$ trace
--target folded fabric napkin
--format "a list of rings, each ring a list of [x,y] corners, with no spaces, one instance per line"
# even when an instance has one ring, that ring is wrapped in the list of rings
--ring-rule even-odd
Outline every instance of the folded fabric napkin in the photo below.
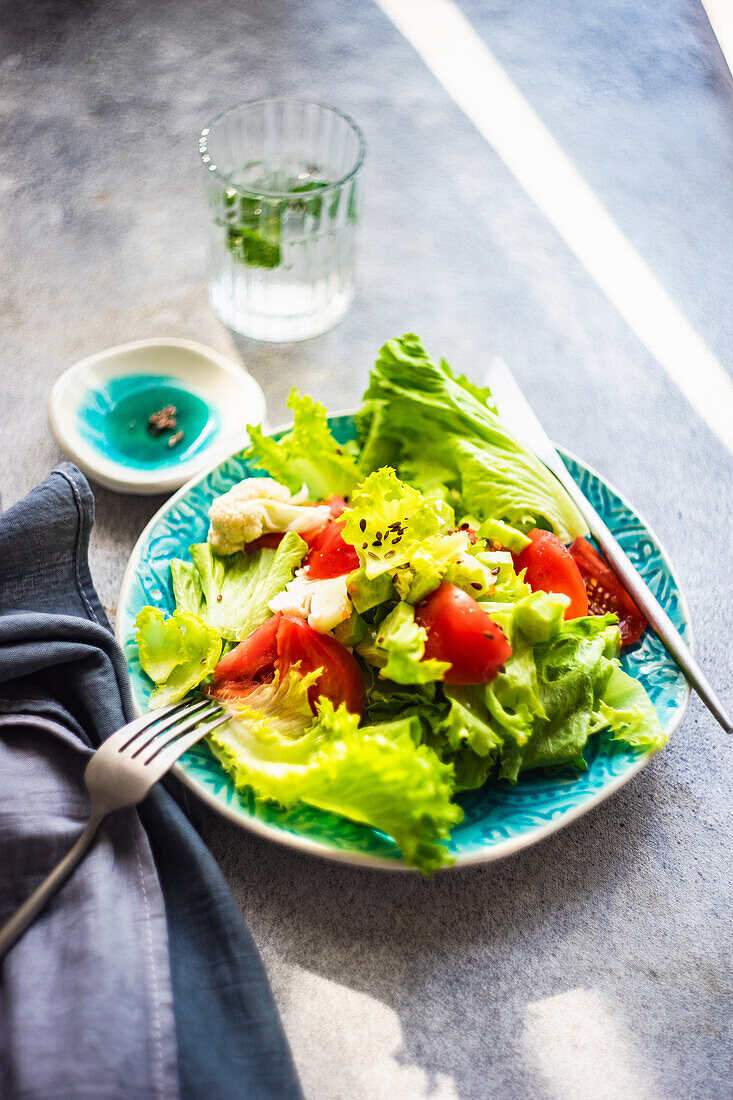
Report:
[[[0,974],[0,1095],[4,1098],[194,1097],[200,1100],[301,1097],[301,1092],[259,955],[218,867],[176,799],[159,783],[138,810],[122,811],[109,817],[85,861],[4,960]],[[85,479],[72,464],[63,464],[26,498],[0,516],[0,922],[4,922],[72,845],[88,817],[88,801],[81,775],[92,748],[133,716],[125,662],[113,638],[88,570],[87,550],[93,519],[93,498]]]

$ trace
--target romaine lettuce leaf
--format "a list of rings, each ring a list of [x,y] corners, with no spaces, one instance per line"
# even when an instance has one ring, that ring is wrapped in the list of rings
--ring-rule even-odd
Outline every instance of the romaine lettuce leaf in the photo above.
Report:
[[[139,611],[136,621],[136,637],[141,668],[156,685],[148,703],[153,710],[183,698],[211,674],[221,655],[222,643],[221,636],[195,615],[184,611],[176,611],[167,621],[160,609],[148,606]]]
[[[329,430],[325,407],[306,395],[300,395],[293,388],[288,399],[288,407],[294,414],[294,428],[279,441],[265,435],[259,426],[250,425],[247,429],[250,437],[250,446],[243,455],[296,494],[305,483],[313,499],[322,499],[332,494],[350,496],[360,478],[356,461],[348,446],[339,445]]]
[[[461,497],[464,511],[470,511],[483,520],[491,517],[521,529],[545,525],[567,542],[588,530],[573,503],[551,473],[513,438],[489,403],[490,393],[454,375],[444,361],[439,364],[430,358],[417,337],[411,334],[385,344],[373,369],[359,420],[362,442],[360,464],[364,473],[389,463],[413,486],[425,491],[440,483]]]
[[[226,640],[241,641],[272,615],[268,604],[291,581],[307,550],[307,545],[296,532],[287,532],[276,549],[262,548],[254,553],[240,552],[225,558],[218,556],[209,543],[194,544],[190,548],[192,563],[177,560],[171,563],[174,592],[178,606],[191,607],[200,590],[202,600],[198,614]]]

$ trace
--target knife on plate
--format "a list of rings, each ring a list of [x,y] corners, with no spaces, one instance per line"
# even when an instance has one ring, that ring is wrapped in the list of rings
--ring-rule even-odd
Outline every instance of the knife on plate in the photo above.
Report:
[[[711,713],[727,733],[733,732],[733,721],[714,691],[708,680],[667,614],[606,525],[575,482],[557,450],[547,435],[509,369],[501,359],[495,359],[489,367],[485,379],[502,420],[519,441],[550,469],[562,484],[578,508],[607,562],[611,566],[691,685]]]

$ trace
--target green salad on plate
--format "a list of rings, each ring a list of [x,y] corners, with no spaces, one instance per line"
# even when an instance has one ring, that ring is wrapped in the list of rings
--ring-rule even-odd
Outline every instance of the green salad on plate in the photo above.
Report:
[[[201,691],[220,700],[230,719],[207,738],[210,748],[236,785],[285,808],[301,804],[327,810],[380,830],[395,841],[407,863],[429,874],[452,861],[445,842],[464,814],[455,796],[488,783],[511,784],[532,769],[585,769],[584,746],[599,730],[639,752],[655,751],[666,741],[655,710],[642,686],[619,666],[620,646],[635,644],[647,624],[591,542],[578,510],[553,475],[504,428],[488,392],[430,358],[415,335],[389,341],[381,350],[357,417],[358,441],[344,445],[333,439],[324,406],[292,391],[293,429],[277,441],[251,425],[247,458],[263,475],[240,481],[210,505],[208,538],[170,565],[176,611],[168,617],[156,607],[145,606],[136,617],[136,637],[141,667],[153,684],[150,706],[162,706]]]

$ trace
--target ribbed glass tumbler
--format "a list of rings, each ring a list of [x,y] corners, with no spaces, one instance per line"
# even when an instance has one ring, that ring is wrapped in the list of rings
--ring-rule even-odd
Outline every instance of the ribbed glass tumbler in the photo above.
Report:
[[[365,146],[361,132],[351,119],[337,110],[321,104],[290,98],[247,102],[220,115],[200,133],[200,152],[207,178],[207,190],[211,219],[211,269],[210,298],[213,309],[229,327],[248,337],[268,341],[295,341],[318,335],[336,324],[348,310],[353,294],[354,254]]]

